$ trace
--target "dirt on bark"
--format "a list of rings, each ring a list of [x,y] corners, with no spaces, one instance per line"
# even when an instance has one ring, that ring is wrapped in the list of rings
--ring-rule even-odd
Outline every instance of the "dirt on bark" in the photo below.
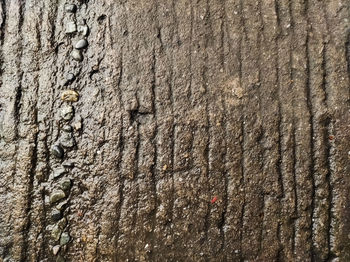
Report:
[[[93,261],[350,261],[350,118],[349,114],[350,58],[350,1],[343,0],[115,0],[1,0],[0,7],[0,262],[38,261],[42,262]]]

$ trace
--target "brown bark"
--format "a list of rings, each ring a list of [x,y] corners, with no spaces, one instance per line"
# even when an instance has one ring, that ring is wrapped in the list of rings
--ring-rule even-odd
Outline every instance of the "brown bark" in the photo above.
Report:
[[[0,261],[267,261],[350,261],[350,131],[349,103],[350,49],[350,2],[346,0],[197,0],[117,0],[56,1],[52,0],[2,0],[0,8]],[[51,151],[67,135],[66,124],[73,126],[74,147],[64,146],[64,159],[56,158]],[[53,237],[55,222],[51,212],[65,201],[61,213],[68,223]],[[68,177],[73,185],[62,200],[50,204],[50,198]],[[83,60],[78,62],[71,57],[76,41],[87,38],[88,47],[82,50]],[[80,94],[77,102],[62,101],[61,95],[67,88]],[[70,104],[74,107],[73,120],[62,120],[62,109]],[[61,245],[57,255],[53,255],[53,247],[63,241],[62,233],[69,233],[69,242]],[[77,32],[65,33],[70,22],[78,26]],[[67,11],[66,4],[77,4],[76,12]],[[89,33],[84,37],[80,25],[88,25]],[[67,172],[55,178],[53,174],[64,167]],[[74,73],[75,79],[67,80],[67,73]]]

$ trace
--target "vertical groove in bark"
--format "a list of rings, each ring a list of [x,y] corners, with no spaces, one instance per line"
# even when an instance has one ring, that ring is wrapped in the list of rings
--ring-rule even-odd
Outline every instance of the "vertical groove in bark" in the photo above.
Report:
[[[315,256],[314,255],[314,247],[313,242],[314,236],[313,232],[314,224],[315,197],[316,193],[315,184],[315,151],[314,140],[315,136],[314,113],[313,111],[314,107],[311,96],[312,92],[311,79],[310,81],[311,76],[310,61],[311,60],[310,55],[309,45],[310,41],[310,19],[308,15],[309,9],[310,8],[309,4],[309,0],[304,1],[304,9],[306,24],[306,38],[305,43],[306,55],[306,80],[305,87],[306,105],[309,117],[308,121],[310,128],[310,145],[309,143],[310,151],[310,166],[308,171],[310,172],[310,177],[312,189],[311,190],[311,215],[310,213],[311,219],[310,230],[311,232],[308,240],[307,241],[311,243],[310,251],[311,255],[311,260],[313,260]]]
[[[310,116],[307,107],[307,101],[303,99],[306,95],[308,77],[307,72],[307,54],[305,46],[307,43],[307,22],[305,18],[305,2],[292,2],[292,15],[294,23],[293,34],[298,34],[298,41],[295,41],[292,56],[293,86],[295,90],[294,110],[295,122],[295,135],[296,141],[304,141],[295,145],[296,159],[296,173],[297,209],[298,217],[296,221],[296,240],[295,245],[296,259],[311,258],[311,243],[307,240],[311,238],[312,190],[312,176],[310,169],[312,162],[310,159],[310,146],[311,142],[310,131]]]
[[[35,187],[37,186],[36,173],[39,162],[38,149],[39,138],[38,113],[38,101],[39,77],[38,73],[40,72],[39,57],[32,54],[39,51],[40,45],[40,34],[37,29],[40,23],[38,14],[34,14],[30,12],[24,12],[30,6],[31,2],[27,2],[22,13],[24,17],[23,24],[23,45],[21,58],[21,62],[23,69],[22,87],[23,91],[22,102],[24,106],[21,109],[21,113],[20,124],[18,125],[23,133],[20,137],[28,137],[23,145],[19,146],[22,148],[29,148],[27,156],[21,159],[28,161],[28,168],[22,173],[26,174],[28,169],[29,171],[28,175],[23,175],[21,183],[25,184],[25,195],[23,201],[25,205],[24,212],[26,212],[23,216],[27,218],[24,220],[23,238],[29,240],[24,242],[22,253],[22,260],[25,260],[33,255],[30,251],[35,245],[31,239],[32,234],[31,227],[32,221],[35,220],[32,214],[36,211],[31,208],[35,207],[35,202],[37,194]],[[34,32],[36,36],[34,42],[32,39],[32,35]],[[21,168],[26,165],[21,160]],[[25,122],[25,126],[21,124]]]
[[[240,124],[240,128],[242,137],[240,144],[241,154],[240,165],[240,169],[242,178],[239,186],[243,188],[239,190],[241,191],[243,196],[242,205],[240,212],[239,220],[239,225],[241,229],[239,232],[239,257],[240,261],[243,260],[243,230],[244,230],[243,226],[244,214],[246,206],[246,192],[244,187],[245,183],[245,156],[244,152],[245,138],[245,118],[242,113]],[[243,1],[239,0],[239,5],[240,23],[242,26],[242,35],[239,42],[239,87],[243,88],[243,45],[247,34],[246,31],[246,27],[244,18],[243,13]],[[244,107],[245,99],[242,99],[240,110],[243,111]]]
[[[242,227],[241,223],[243,202],[242,171],[242,140],[243,140],[241,111],[242,111],[242,103],[239,96],[236,92],[242,92],[241,81],[241,61],[240,52],[242,39],[241,20],[241,16],[236,14],[240,13],[240,1],[236,0],[224,1],[224,45],[223,50],[225,59],[223,64],[224,82],[222,85],[223,94],[224,98],[223,102],[225,107],[225,116],[226,156],[225,167],[227,178],[227,204],[225,222],[223,229],[225,237],[224,249],[226,254],[227,261],[238,261],[241,257],[241,243]]]
[[[5,79],[3,83],[5,91],[13,92],[12,99],[9,97],[13,102],[8,112],[8,119],[4,118],[8,126],[5,125],[5,137],[9,131],[8,138],[13,141],[16,139],[16,147],[14,159],[13,174],[13,190],[19,189],[18,193],[14,194],[11,205],[12,218],[10,223],[13,243],[19,243],[12,246],[11,254],[14,259],[22,262],[24,258],[24,247],[26,243],[24,236],[26,229],[26,223],[27,217],[25,212],[27,199],[27,189],[28,183],[26,169],[31,167],[28,162],[31,149],[26,145],[25,136],[25,131],[22,133],[19,127],[21,117],[22,81],[23,77],[21,56],[23,52],[23,44],[22,35],[23,17],[24,11],[23,4],[17,1],[12,1],[9,6],[9,10],[13,11],[13,15],[9,19],[8,34],[4,41],[4,48],[13,48],[12,56],[9,60],[5,60],[4,64],[11,67],[9,71],[4,71]]]
[[[314,176],[314,184],[315,190],[313,199],[314,203],[313,220],[314,220],[313,229],[313,258],[316,260],[329,258],[329,224],[331,219],[329,214],[330,204],[328,200],[331,194],[328,179],[329,175],[328,154],[328,142],[327,127],[329,120],[327,109],[327,96],[324,89],[325,74],[324,69],[324,56],[325,52],[324,39],[324,33],[327,29],[324,21],[324,17],[317,14],[317,11],[323,8],[316,0],[309,3],[309,20],[312,25],[310,27],[308,47],[309,59],[309,70],[310,74],[309,97],[311,104],[312,102],[311,112],[313,127],[313,134],[312,138],[314,142],[314,146],[313,150],[314,160],[313,170]]]
[[[206,11],[203,18],[208,24],[206,39],[205,44],[207,59],[206,63],[207,67],[204,78],[206,87],[208,91],[208,97],[213,99],[208,101],[208,115],[210,143],[208,149],[209,162],[208,165],[209,171],[208,176],[209,180],[208,199],[210,206],[208,234],[208,239],[211,243],[208,247],[209,254],[218,254],[217,257],[220,261],[225,259],[225,254],[221,253],[223,245],[222,230],[224,215],[224,206],[226,175],[224,163],[226,152],[226,145],[224,125],[225,121],[225,110],[223,104],[223,95],[217,93],[217,76],[222,74],[223,69],[221,56],[222,50],[221,40],[222,16],[220,5],[216,5],[211,1],[207,1]]]
[[[48,235],[46,231],[46,227],[49,223],[49,216],[47,216],[47,209],[45,201],[46,188],[45,184],[49,178],[50,168],[50,163],[49,148],[51,143],[52,131],[53,105],[55,90],[50,86],[56,86],[57,83],[55,77],[57,70],[57,52],[51,53],[54,47],[48,42],[52,40],[52,28],[54,22],[52,16],[56,15],[56,7],[49,1],[39,5],[36,29],[36,33],[38,38],[39,68],[38,77],[37,103],[38,135],[38,144],[37,165],[34,183],[35,191],[35,197],[34,201],[36,204],[32,214],[32,220],[30,233],[38,237],[31,239],[32,249],[30,253],[33,257],[30,259],[42,259],[49,256],[48,247]]]
[[[264,212],[262,238],[260,260],[275,260],[278,255],[279,245],[271,246],[270,243],[275,239],[278,234],[279,220],[280,219],[278,211],[282,194],[280,173],[279,166],[279,127],[280,117],[277,113],[279,110],[279,99],[274,99],[278,92],[278,74],[277,70],[278,66],[275,57],[277,57],[277,41],[278,19],[276,12],[276,7],[274,1],[267,2],[263,1],[260,5],[260,18],[263,28],[260,39],[261,51],[260,65],[261,71],[260,111],[263,119],[263,133],[261,142],[263,149],[263,175],[264,179],[263,184],[265,197],[264,202]]]
[[[157,159],[155,165],[157,204],[157,209],[155,215],[155,224],[158,225],[155,229],[153,243],[154,241],[154,248],[152,252],[153,259],[157,260],[163,252],[164,258],[171,257],[172,252],[169,245],[172,241],[171,236],[172,236],[170,227],[172,215],[172,205],[173,194],[172,190],[173,186],[172,176],[173,148],[172,126],[173,120],[171,117],[173,115],[172,110],[173,103],[171,87],[171,81],[172,70],[167,71],[165,65],[171,65],[171,58],[169,54],[169,48],[172,44],[173,33],[169,29],[174,27],[172,19],[167,19],[165,15],[170,4],[162,4],[156,1],[157,9],[155,14],[156,20],[157,37],[158,37],[155,47],[155,57],[156,61],[155,68],[155,81],[154,85],[155,109],[157,113],[157,121],[158,131],[155,138]],[[165,240],[157,242],[158,239]],[[164,255],[164,250],[168,251]]]
[[[274,61],[275,64],[276,76],[275,82],[278,108],[277,130],[278,142],[277,148],[278,154],[278,159],[276,165],[278,176],[278,186],[280,189],[280,193],[278,205],[279,209],[283,211],[283,199],[286,197],[285,186],[283,182],[283,175],[282,158],[283,160],[282,145],[283,134],[282,131],[282,112],[281,89],[279,61],[278,55],[280,46],[279,44],[282,34],[281,21],[280,14],[280,3],[276,0],[274,0],[274,11],[276,19],[275,38],[274,48],[276,49]],[[276,260],[280,261],[284,259],[283,254],[282,229],[283,225],[283,212],[279,212],[279,216],[277,229],[278,247],[276,256]]]
[[[280,144],[281,150],[281,172],[283,188],[285,189],[282,201],[281,229],[280,234],[282,250],[280,256],[281,259],[292,260],[294,256],[294,224],[296,204],[295,182],[294,169],[294,138],[293,115],[291,84],[291,69],[290,65],[291,61],[291,33],[292,21],[291,21],[289,1],[280,1],[278,8],[280,23],[280,35],[278,39],[278,75],[279,84],[280,88],[279,97],[281,104]]]
[[[107,261],[116,261],[116,258],[120,255],[119,246],[119,240],[122,234],[120,229],[123,207],[127,192],[125,192],[127,178],[123,171],[124,161],[123,163],[125,149],[127,141],[126,138],[127,126],[128,120],[125,111],[126,106],[123,100],[123,84],[125,80],[125,71],[124,67],[125,51],[126,48],[122,38],[114,33],[117,29],[121,33],[126,20],[124,12],[126,7],[122,5],[114,16],[109,16],[109,24],[110,44],[106,45],[111,49],[106,54],[106,66],[112,63],[116,63],[113,59],[113,53],[116,51],[118,55],[117,67],[110,74],[113,78],[111,82],[111,88],[114,92],[118,102],[120,111],[117,118],[119,120],[117,130],[111,129],[118,134],[117,141],[115,146],[118,153],[118,158],[115,163],[116,177],[110,191],[116,194],[115,198],[111,198],[111,203],[112,215],[115,211],[115,220],[106,229],[106,243],[104,247],[105,255],[104,259]],[[116,5],[110,5],[110,12],[116,9]],[[118,186],[117,191],[113,190],[115,186]],[[105,216],[111,216],[107,211]],[[113,127],[113,123],[111,123],[112,129]],[[119,21],[120,18],[123,22]],[[110,240],[113,243],[109,243]]]
[[[346,31],[349,25],[342,21],[349,21],[349,3],[341,0],[337,6],[332,3],[324,3],[324,8],[328,37],[326,44],[325,56],[326,60],[325,68],[326,72],[325,88],[327,93],[327,103],[331,118],[328,128],[328,135],[334,138],[329,141],[330,147],[328,156],[330,168],[331,205],[332,207],[330,213],[331,217],[330,240],[331,257],[336,256],[341,256],[346,260],[350,259],[349,251],[350,249],[348,238],[349,234],[349,227],[341,221],[348,221],[347,218],[349,206],[348,203],[349,198],[347,185],[348,181],[349,165],[340,164],[344,161],[348,161],[349,137],[349,133],[344,131],[349,124],[349,117],[347,117],[349,112],[349,80],[346,62],[346,52],[344,44],[346,41]]]
[[[245,205],[243,217],[243,225],[242,248],[243,259],[252,259],[259,255],[260,250],[263,215],[264,195],[262,188],[262,150],[261,145],[262,131],[262,127],[259,98],[260,98],[261,78],[259,65],[260,61],[260,47],[259,42],[261,25],[259,17],[259,4],[255,1],[244,1],[242,7],[242,16],[245,20],[244,24],[250,24],[251,26],[245,27],[244,44],[242,55],[242,86],[245,93],[243,101],[244,106],[243,113],[244,128],[245,132],[243,153],[244,155],[244,186],[250,190],[245,190]]]
[[[4,49],[7,37],[6,30],[8,27],[9,22],[8,13],[8,5],[6,5],[5,1],[1,1],[1,35],[0,42],[1,46],[0,55],[1,66],[0,71],[1,90],[2,94],[0,97],[0,139],[2,150],[0,150],[1,165],[0,166],[0,193],[3,198],[2,203],[2,209],[0,213],[0,253],[1,257],[5,257],[9,255],[13,244],[12,237],[12,231],[9,224],[11,217],[11,203],[14,192],[12,192],[12,176],[14,167],[15,145],[8,137],[6,134],[6,123],[9,116],[9,108],[5,108],[6,100],[13,96],[6,87],[6,80],[4,76],[6,71],[5,64],[7,60],[6,58]]]
[[[349,103],[350,53],[348,1],[287,0],[161,1],[79,1],[75,14],[65,11],[65,1],[15,1],[2,1],[0,8],[0,196],[2,203],[0,210],[0,261],[55,261],[50,226],[54,224],[48,199],[53,189],[59,187],[59,180],[52,177],[53,171],[63,163],[50,155],[50,147],[58,141],[62,130],[60,111],[63,105],[60,96],[63,90],[71,89],[80,93],[71,125],[82,124],[81,129],[74,131],[76,148],[65,151],[65,160],[73,163],[66,175],[74,181],[64,214],[67,219],[71,240],[59,253],[68,261],[240,261],[349,260],[349,165]],[[75,42],[84,37],[79,33],[65,34],[66,26],[70,20],[80,24],[84,19],[89,28],[88,47],[82,51],[84,58],[81,63],[71,59]],[[64,82],[67,72],[74,72],[77,78],[68,85]]]

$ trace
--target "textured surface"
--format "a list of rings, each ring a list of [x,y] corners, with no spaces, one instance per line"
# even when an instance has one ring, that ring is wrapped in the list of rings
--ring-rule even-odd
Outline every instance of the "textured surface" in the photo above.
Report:
[[[346,0],[114,0],[76,1],[77,11],[61,0],[1,0],[0,9],[0,261],[64,261],[138,261],[350,261],[350,143],[349,90],[350,56],[350,2]],[[69,103],[61,100],[62,93],[68,89],[78,92],[79,100],[74,103],[73,138],[66,135],[66,146],[63,159],[57,159],[51,153],[51,148],[65,133],[60,111]],[[61,209],[66,220],[56,223],[51,215],[56,204],[50,204],[49,197],[69,177],[73,185],[65,184],[66,203]],[[82,51],[72,50],[83,34],[88,40],[88,46]],[[84,56],[81,62],[72,59],[72,53]]]

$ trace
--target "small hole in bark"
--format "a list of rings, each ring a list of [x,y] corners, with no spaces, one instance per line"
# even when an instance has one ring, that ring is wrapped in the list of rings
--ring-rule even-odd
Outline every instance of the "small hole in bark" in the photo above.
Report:
[[[101,24],[104,22],[107,16],[103,14],[104,15],[99,16],[97,19],[98,23]]]
[[[135,121],[138,114],[139,113],[138,110],[131,110],[130,112],[129,110],[130,118],[131,122],[134,122]]]

